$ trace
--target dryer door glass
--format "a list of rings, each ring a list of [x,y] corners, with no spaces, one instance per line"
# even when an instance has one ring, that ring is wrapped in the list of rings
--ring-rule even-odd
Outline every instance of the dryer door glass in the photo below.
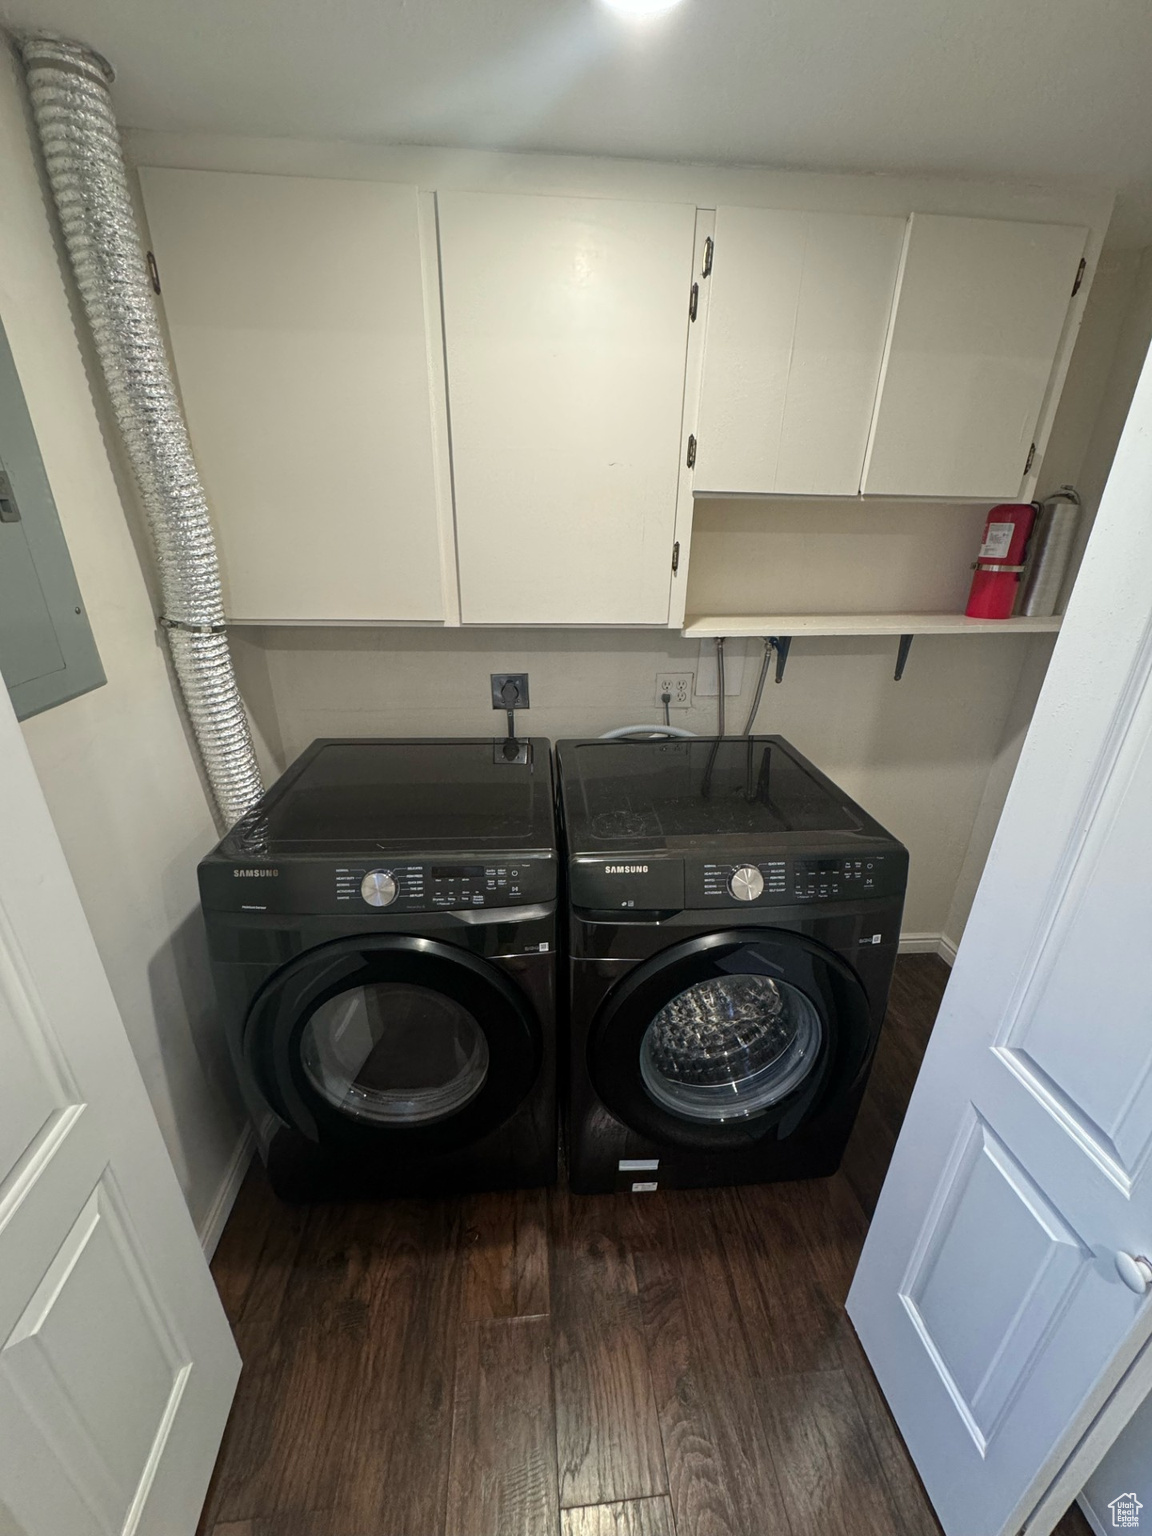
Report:
[[[480,1092],[488,1075],[489,1053],[486,1037],[471,1013],[457,1001],[435,990],[410,983],[375,982],[336,993],[313,1012],[300,1039],[301,1062],[312,1086],[333,1106],[356,1119],[378,1125],[405,1126],[434,1122],[456,1114]]]
[[[646,1090],[657,1103],[682,1118],[715,1123],[758,1114],[794,1091],[819,1062],[823,1033],[819,1014],[804,993],[784,981],[757,974],[736,974],[701,981],[676,994],[652,1019],[640,1044],[640,1072]]]

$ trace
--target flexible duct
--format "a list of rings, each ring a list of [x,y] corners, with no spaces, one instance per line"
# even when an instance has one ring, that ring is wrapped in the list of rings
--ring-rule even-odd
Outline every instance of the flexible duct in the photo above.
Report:
[[[230,826],[262,795],[262,784],[228,646],[216,550],[207,507],[159,327],[110,95],[113,71],[101,57],[80,44],[32,36],[20,45],[36,126],[67,249],[113,409],[142,499],[154,547],[164,610],[161,620],[189,717],[221,818]]]

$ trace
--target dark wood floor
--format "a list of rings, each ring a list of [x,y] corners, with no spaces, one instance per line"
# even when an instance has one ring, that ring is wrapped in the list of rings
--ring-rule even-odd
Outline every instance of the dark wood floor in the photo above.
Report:
[[[842,1307],[948,971],[934,956],[901,959],[869,1094],[841,1173],[829,1181],[633,1197],[573,1198],[562,1190],[295,1211],[275,1203],[258,1169],[246,1181],[212,1267],[246,1364],[200,1528],[204,1536],[819,1536],[936,1536],[939,1528]],[[1059,1527],[1063,1536],[1089,1530],[1075,1511]]]

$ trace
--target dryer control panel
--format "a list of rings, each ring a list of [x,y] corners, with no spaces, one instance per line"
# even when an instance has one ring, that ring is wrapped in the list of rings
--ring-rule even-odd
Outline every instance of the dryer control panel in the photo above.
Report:
[[[350,865],[336,870],[336,899],[355,908],[358,901],[376,907],[396,905],[428,910],[520,905],[537,899],[538,872],[527,860],[504,860],[490,864],[478,863],[403,864],[369,869]]]
[[[200,871],[201,897],[205,908],[228,911],[310,914],[385,915],[434,911],[466,911],[527,906],[555,901],[558,886],[556,858],[548,853],[532,853],[500,858],[389,859],[382,853],[376,857],[339,860],[298,858],[274,863],[202,864]]]

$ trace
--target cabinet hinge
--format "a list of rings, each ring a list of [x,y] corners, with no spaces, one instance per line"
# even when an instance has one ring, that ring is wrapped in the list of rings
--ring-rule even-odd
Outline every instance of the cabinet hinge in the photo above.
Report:
[[[1036,451],[1036,444],[1033,442],[1030,447],[1024,469],[1025,477],[1031,471],[1035,457]]]
[[[699,287],[698,282],[693,282],[690,295],[689,312],[689,317],[691,323],[696,321],[698,309]]]
[[[146,254],[146,262],[150,280],[154,293],[160,294],[161,290],[160,280],[157,262],[153,252],[149,250]]]
[[[676,541],[673,546],[672,555],[672,562],[671,566],[673,574],[677,574],[678,570],[680,553],[680,542]]]
[[[1071,296],[1075,296],[1080,290],[1086,270],[1086,258],[1082,257],[1080,260]]]
[[[711,274],[713,264],[714,242],[712,237],[708,236],[705,241],[702,265],[702,276],[706,278]]]
[[[686,460],[687,467],[693,468],[696,462],[697,444],[696,436],[690,434],[688,438]]]

